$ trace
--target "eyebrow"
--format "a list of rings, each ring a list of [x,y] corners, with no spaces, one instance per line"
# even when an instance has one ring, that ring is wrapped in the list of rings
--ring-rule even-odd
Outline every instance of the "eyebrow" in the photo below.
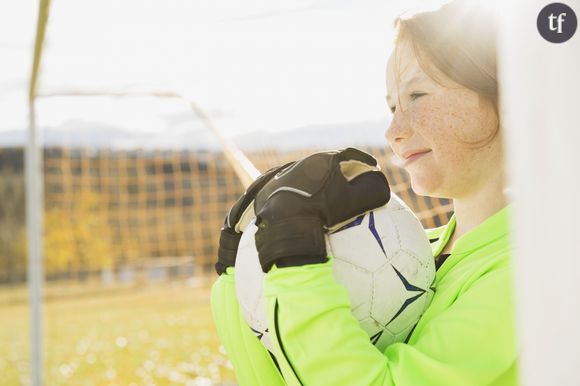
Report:
[[[423,74],[415,74],[412,78],[402,84],[403,86],[407,86],[412,83],[416,81],[425,80],[426,78],[427,77]]]

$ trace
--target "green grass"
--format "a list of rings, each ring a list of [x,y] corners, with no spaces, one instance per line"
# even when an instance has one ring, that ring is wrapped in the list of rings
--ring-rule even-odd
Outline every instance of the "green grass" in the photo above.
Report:
[[[165,285],[145,289],[79,293],[62,297],[51,297],[44,304],[44,376],[46,385],[117,385],[121,386],[140,385],[211,385],[234,384],[234,374],[219,341],[211,319],[208,288],[193,288]],[[11,303],[4,300],[0,305],[0,386],[29,385],[29,340],[28,305],[21,301]],[[6,289],[0,299],[9,298]],[[19,289],[20,296],[25,292]]]

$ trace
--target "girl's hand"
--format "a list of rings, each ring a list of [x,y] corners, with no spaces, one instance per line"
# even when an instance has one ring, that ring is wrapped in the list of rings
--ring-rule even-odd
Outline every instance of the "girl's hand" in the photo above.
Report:
[[[294,266],[326,262],[327,256],[324,235],[326,230],[365,212],[386,204],[390,198],[390,190],[386,178],[377,165],[376,159],[369,154],[354,148],[349,148],[342,150],[316,153],[285,167],[269,180],[256,195],[254,206],[258,228],[255,239],[263,271],[268,272],[274,263],[279,267]]]

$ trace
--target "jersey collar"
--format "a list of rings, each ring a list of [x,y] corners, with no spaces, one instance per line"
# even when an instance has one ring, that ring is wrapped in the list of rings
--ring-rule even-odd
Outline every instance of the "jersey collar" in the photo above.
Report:
[[[509,223],[508,219],[511,214],[513,204],[509,204],[489,217],[476,227],[472,229],[457,239],[450,254],[460,254],[467,253],[491,242],[505,235],[509,232]],[[453,214],[438,240],[433,246],[433,250],[434,256],[438,256],[447,243],[455,229],[456,223],[455,213]]]

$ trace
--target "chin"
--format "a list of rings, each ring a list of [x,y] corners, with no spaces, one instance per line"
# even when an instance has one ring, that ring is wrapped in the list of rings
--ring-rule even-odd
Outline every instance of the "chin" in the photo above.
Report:
[[[437,197],[441,197],[438,193],[437,185],[436,181],[432,178],[424,178],[423,176],[419,177],[412,175],[410,176],[411,182],[411,187],[414,193],[418,195],[424,196]]]
[[[425,189],[424,189],[420,186],[416,186],[413,184],[411,184],[411,187],[413,191],[416,195],[427,196],[432,196],[432,193],[429,191]]]

